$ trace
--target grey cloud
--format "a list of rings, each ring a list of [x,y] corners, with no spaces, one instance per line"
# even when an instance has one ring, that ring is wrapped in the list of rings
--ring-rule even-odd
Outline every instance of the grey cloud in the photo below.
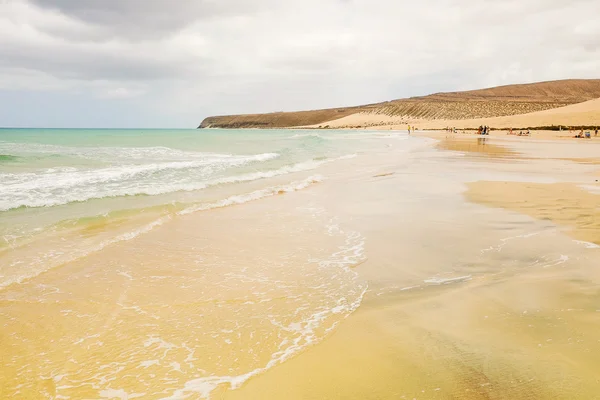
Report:
[[[517,82],[575,77],[592,77],[600,68],[599,45],[600,27],[594,19],[600,12],[599,0],[425,0],[420,2],[404,0],[79,0],[0,0],[0,90],[38,86],[64,93],[71,91],[101,97],[107,101],[136,96],[152,116],[158,108],[175,116],[187,115],[189,126],[194,126],[204,114],[285,110],[357,104],[445,90],[459,90]]]
[[[155,37],[183,29],[191,24],[212,19],[252,14],[268,4],[266,1],[198,0],[169,1],[161,0],[31,0],[32,3],[46,9],[55,10],[84,22],[111,29],[134,38],[142,38]]]

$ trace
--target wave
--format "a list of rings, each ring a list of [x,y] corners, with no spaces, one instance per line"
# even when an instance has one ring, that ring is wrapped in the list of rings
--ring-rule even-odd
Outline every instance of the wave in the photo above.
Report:
[[[127,165],[96,169],[81,170],[72,167],[60,168],[52,168],[40,173],[0,174],[0,183],[3,189],[0,195],[0,211],[23,207],[47,207],[99,198],[146,194],[151,195],[183,190],[203,189],[205,185],[201,183],[192,188],[194,182],[205,181],[219,171],[255,162],[263,162],[277,158],[278,154],[266,153],[252,156],[218,157],[216,156],[194,161],[181,161],[135,165]],[[184,173],[178,175],[178,170]]]
[[[177,215],[184,215],[196,212],[217,208],[221,208],[233,205],[240,204],[276,195],[297,191],[306,188],[315,183],[322,182],[322,176],[313,176],[298,182],[293,182],[287,185],[276,186],[258,190],[245,194],[232,196],[222,200],[213,203],[190,207],[178,212]]]
[[[472,279],[472,275],[465,275],[467,276],[453,277],[449,278],[435,277],[428,279],[424,280],[424,283],[431,285],[445,285],[454,283],[458,283],[468,281]]]
[[[149,195],[157,195],[176,192],[200,190],[219,185],[246,182],[315,169],[324,164],[344,159],[353,158],[355,154],[332,159],[312,160],[282,167],[277,169],[209,179],[216,171],[257,161],[264,161],[278,157],[277,154],[267,153],[254,156],[239,157],[233,160],[227,159],[224,164],[222,159],[191,162],[176,162],[135,166],[115,167],[84,171],[59,170],[43,174],[0,174],[3,190],[0,194],[0,212],[23,207],[48,207],[96,199],[126,196]],[[186,170],[181,176],[163,176],[159,179],[153,174],[166,171],[170,172],[178,170]],[[191,169],[195,169],[194,174],[189,173]]]
[[[251,156],[228,158],[211,158],[194,161],[180,161],[135,165],[127,165],[97,169],[79,170],[73,167],[51,168],[46,170],[42,173],[0,174],[0,181],[6,185],[14,185],[14,190],[31,190],[60,187],[68,188],[82,184],[89,184],[106,183],[126,179],[132,179],[138,176],[168,170],[178,170],[208,167],[214,168],[218,166],[227,167],[233,167],[256,161],[262,162],[276,158],[277,154],[268,153]]]
[[[147,233],[169,221],[176,216],[186,215],[191,213],[241,204],[280,194],[289,193],[307,188],[313,184],[323,181],[321,176],[312,176],[300,181],[295,181],[285,185],[274,186],[240,195],[231,196],[217,202],[192,206],[185,209],[179,212],[175,215],[169,215],[163,216],[135,230],[120,234],[110,239],[105,240],[93,246],[79,250],[59,251],[48,253],[50,258],[41,259],[36,255],[32,255],[36,262],[34,268],[27,271],[23,267],[24,260],[18,260],[19,268],[19,274],[11,277],[4,273],[3,279],[0,283],[0,289],[15,283],[21,283],[53,268],[71,262],[102,250],[108,246],[117,243],[131,240],[143,234]],[[59,256],[53,260],[51,257],[55,255]],[[61,257],[65,254],[69,254],[65,257]]]
[[[119,242],[131,240],[145,233],[147,233],[171,219],[171,216],[164,216],[140,228],[133,231],[118,235],[110,239],[104,241],[86,249],[82,249],[68,252],[68,256],[64,257],[59,257],[65,253],[61,251],[50,252],[46,254],[51,257],[38,257],[34,255],[36,263],[33,268],[29,268],[28,272],[23,270],[27,269],[22,266],[23,260],[18,260],[19,270],[19,274],[11,277],[3,276],[3,280],[0,283],[0,289],[8,286],[12,284],[20,284],[41,274],[47,271],[70,262],[72,262],[102,250],[108,246]],[[59,255],[56,259],[52,260],[54,254]]]
[[[206,152],[198,152],[176,149],[162,146],[146,147],[84,147],[64,146],[35,143],[22,143],[0,142],[0,154],[39,156],[60,156],[75,157],[94,160],[105,161],[123,161],[129,163],[133,160],[174,161],[189,161],[214,157],[215,158],[234,158],[239,156],[231,154],[225,154]]]
[[[297,133],[299,134],[295,134],[288,139],[315,139],[326,140],[326,138],[322,136],[318,133]]]
[[[272,354],[268,362],[263,366],[250,371],[244,374],[225,376],[210,376],[194,379],[186,382],[182,388],[174,391],[172,395],[161,399],[166,400],[172,400],[186,398],[191,394],[195,394],[204,399],[209,399],[213,391],[222,385],[228,385],[231,390],[237,389],[250,379],[288,360],[305,349],[319,342],[336,327],[343,320],[348,317],[359,308],[368,289],[368,285],[358,282],[358,275],[352,268],[365,260],[365,238],[357,232],[344,232],[336,225],[329,225],[328,231],[334,230],[347,236],[345,243],[340,249],[325,260],[310,260],[317,263],[320,267],[336,274],[345,273],[356,290],[350,290],[336,301],[335,306],[319,308],[311,315],[304,319],[285,326],[272,319],[271,323],[290,333],[295,335],[293,340],[285,339],[280,343],[278,351]],[[319,336],[317,332],[325,326],[330,317],[337,317],[336,321],[330,324],[324,331],[324,335]]]
[[[591,242],[576,240],[574,240],[574,242],[585,247],[589,249],[596,249],[600,248],[600,245]]]
[[[21,158],[19,157],[14,155],[6,154],[0,154],[0,162],[12,162],[17,161]]]
[[[596,194],[600,194],[600,185],[579,185],[580,188],[589,192],[589,193]]]

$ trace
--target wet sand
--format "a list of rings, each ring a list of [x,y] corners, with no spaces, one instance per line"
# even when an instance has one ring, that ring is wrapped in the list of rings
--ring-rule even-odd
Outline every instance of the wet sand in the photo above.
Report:
[[[476,182],[470,184],[466,195],[469,200],[479,203],[511,210],[531,216],[537,219],[548,220],[568,228],[571,235],[579,240],[590,242],[600,245],[600,212],[599,205],[600,184],[586,186],[587,190],[571,183],[542,184],[515,182]],[[594,194],[589,191],[594,189],[599,194]]]
[[[400,213],[381,202],[374,206],[391,221],[372,228],[368,248],[369,259],[359,271],[369,277],[370,289],[362,306],[320,345],[255,379],[237,391],[227,393],[224,398],[241,399],[279,398],[374,399],[378,398],[425,399],[575,399],[597,398],[600,386],[596,377],[600,370],[597,354],[600,350],[600,341],[595,333],[600,325],[599,299],[600,274],[594,266],[600,256],[592,246],[570,240],[554,222],[537,221],[519,213],[472,205],[456,205],[461,196],[434,178],[441,195],[430,193],[420,198],[425,219]],[[481,146],[471,143],[465,146],[441,142],[439,148],[467,152],[465,157],[478,167],[508,169],[518,149],[494,144],[482,153]],[[373,192],[394,193],[400,197],[391,175],[387,181],[374,182]],[[423,277],[443,270],[448,280],[438,285],[424,283]],[[480,188],[484,193],[490,183],[470,183],[468,188]],[[543,199],[530,194],[529,199],[544,208]],[[533,158],[520,168],[535,170]],[[577,259],[564,256],[568,252],[576,255]],[[586,193],[574,191],[575,198]],[[564,218],[577,218],[575,212]],[[370,224],[378,219],[371,215]]]
[[[580,150],[547,143],[530,147],[518,141],[486,140],[436,142],[425,140],[407,152],[392,135],[361,156],[322,169],[325,180],[304,189],[243,204],[175,217],[146,235],[114,245],[39,276],[25,285],[13,285],[0,292],[0,311],[3,321],[0,349],[5,358],[0,375],[0,398],[98,398],[98,387],[102,398],[345,399],[595,399],[600,391],[600,339],[597,334],[600,326],[600,250],[591,245],[598,237],[596,195],[582,188],[599,169],[595,164],[565,161]],[[584,152],[581,158],[596,158]]]
[[[463,152],[468,153],[472,155],[476,154],[490,156],[496,158],[505,158],[510,157],[515,158],[518,154],[515,150],[496,144],[490,143],[489,139],[484,137],[472,138],[466,138],[453,135],[449,135],[439,141],[437,147],[444,150]]]

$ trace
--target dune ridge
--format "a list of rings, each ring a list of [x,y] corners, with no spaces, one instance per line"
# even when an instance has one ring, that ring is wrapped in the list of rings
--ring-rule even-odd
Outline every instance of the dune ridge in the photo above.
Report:
[[[360,106],[307,111],[220,116],[209,117],[203,120],[198,128],[286,128],[290,127],[339,128],[385,126],[408,123],[412,121],[458,121],[511,116],[529,114],[557,109],[600,98],[600,79],[572,79],[566,80],[510,85],[459,92],[436,93],[426,96],[416,97]],[[343,118],[351,118],[347,122]]]

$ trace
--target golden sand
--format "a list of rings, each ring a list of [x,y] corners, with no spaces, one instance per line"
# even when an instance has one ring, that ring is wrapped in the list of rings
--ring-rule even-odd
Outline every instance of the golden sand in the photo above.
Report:
[[[309,209],[289,216],[277,209],[278,199],[254,204],[253,209],[234,208],[172,218],[150,232],[131,241],[122,241],[77,259],[72,259],[19,285],[11,285],[0,292],[0,310],[3,322],[0,332],[0,350],[3,360],[0,370],[0,398],[38,399],[43,398],[167,398],[204,398],[218,388],[232,388],[268,367],[279,364],[298,351],[316,341],[357,306],[364,289],[344,263],[358,263],[351,253],[343,253],[344,246],[360,246],[360,236],[349,236],[338,230],[326,231],[319,216]],[[101,222],[94,221],[88,226],[92,232],[100,229]],[[263,207],[278,215],[278,219],[271,218]],[[339,256],[332,255],[331,249],[337,249]]]
[[[600,98],[600,80],[596,79],[586,80],[565,80],[512,85],[460,92],[437,93],[426,96],[395,100],[373,104],[351,107],[295,112],[279,112],[263,114],[219,116],[206,118],[199,127],[238,128],[310,127],[315,128],[365,128],[388,129],[391,125],[406,130],[406,124],[416,125],[421,128],[440,129],[449,125],[458,127],[468,120],[470,125],[464,126],[473,128],[489,120],[496,124],[509,121],[509,126],[517,127],[538,126],[544,125],[514,125],[514,123],[525,123],[525,120],[513,120],[512,116],[527,115],[541,115],[542,120],[546,120],[548,115],[538,113]],[[584,125],[592,121],[599,121],[597,112],[590,112],[578,108],[573,110],[578,116],[560,116],[558,124],[572,124]],[[553,125],[552,119],[545,126]],[[500,120],[492,119],[499,116]],[[583,124],[576,121],[586,121]]]
[[[584,164],[593,165],[600,165],[600,158],[564,158],[563,160],[567,161],[571,161]]]
[[[362,128],[406,131],[408,125],[415,127],[420,130],[442,130],[447,128],[466,129],[476,129],[480,126],[489,126],[495,129],[501,129],[501,134],[505,135],[511,127],[516,130],[529,128],[557,126],[564,130],[547,131],[542,135],[537,135],[546,138],[573,138],[580,130],[569,132],[569,126],[585,126],[600,127],[600,98],[581,103],[535,112],[526,112],[514,115],[483,118],[463,118],[459,119],[445,118],[416,118],[409,116],[360,112],[321,124],[333,129],[341,129]],[[585,132],[590,132],[593,140],[600,139],[594,136],[594,128]],[[466,108],[472,103],[465,103]]]
[[[570,182],[548,185],[508,182],[477,182],[469,184],[466,203],[460,178],[447,178],[468,171],[455,151],[470,152],[489,173],[509,165],[527,150],[487,140],[449,138],[439,144],[443,157],[426,159],[418,152],[405,163],[387,146],[372,156],[347,161],[351,164],[329,171],[332,180],[300,192],[172,219],[152,232],[62,265],[27,282],[0,291],[0,355],[0,398],[161,398],[262,399],[495,399],[594,399],[600,391],[600,342],[597,335],[600,325],[599,254],[562,234],[557,224],[581,241],[600,243],[598,197]],[[96,220],[83,230],[90,235],[100,234],[111,225]],[[367,282],[369,287],[360,308],[350,315],[352,301],[359,299]],[[572,163],[576,171],[588,171],[590,164]],[[533,169],[538,159],[533,158],[519,167]],[[353,268],[337,268],[348,261]],[[280,352],[291,349],[289,358]]]
[[[444,150],[463,152],[493,157],[510,158],[514,158],[518,156],[517,152],[507,147],[496,144],[490,143],[489,139],[484,137],[469,137],[453,135],[447,135],[438,142],[437,147]],[[434,135],[430,135],[430,137],[437,137]]]
[[[509,239],[502,239],[499,245],[481,253],[484,258],[497,252],[499,257],[506,257],[514,267],[502,267],[499,260],[489,263],[489,273],[457,284],[428,287],[418,286],[382,293],[369,292],[361,308],[319,346],[252,380],[237,391],[223,393],[224,399],[307,398],[350,399],[387,398],[410,399],[594,399],[600,387],[597,377],[600,367],[596,354],[600,353],[600,342],[594,334],[600,324],[600,294],[597,290],[600,279],[600,272],[590,264],[574,262],[532,249],[532,242],[511,250],[504,248]],[[408,253],[410,237],[421,237],[419,228],[410,217],[400,222],[413,227],[406,237],[398,228],[382,225],[378,236],[369,236],[379,245],[369,251],[369,261],[361,267],[366,275],[391,277],[388,269],[397,268],[396,274],[416,275],[418,269],[426,268],[428,257],[418,249]],[[462,217],[455,233],[461,240],[444,243],[457,248],[457,253],[477,257],[469,243],[477,243],[481,233]],[[472,143],[447,146],[449,150],[480,152]],[[586,202],[594,199],[570,186],[573,202],[583,196]],[[435,209],[424,210],[434,225],[440,220]],[[398,211],[379,204],[391,221]],[[444,241],[431,232],[430,239],[435,236],[435,248],[443,247]],[[552,247],[545,238],[539,238],[534,246]],[[385,191],[386,181],[381,180],[372,191]],[[392,250],[376,251],[387,248],[397,248],[397,259],[386,254]],[[566,220],[579,218],[574,203],[575,211],[565,216]],[[470,188],[482,188],[489,183],[474,183]],[[442,254],[448,264],[453,261],[451,254]],[[503,220],[522,217],[506,215]],[[593,203],[586,203],[583,209],[587,210]],[[541,263],[530,257],[541,257]],[[429,225],[422,219],[421,226]],[[514,194],[521,190],[515,186]]]
[[[280,398],[295,399],[318,398],[341,399],[396,398],[449,399],[593,399],[598,389],[596,378],[599,366],[595,355],[600,351],[600,342],[583,336],[594,331],[598,323],[598,315],[593,306],[600,298],[586,283],[570,282],[569,273],[553,271],[520,276],[517,282],[500,278],[473,282],[460,288],[441,288],[404,294],[368,302],[333,335],[313,351],[307,352],[272,371],[251,381],[239,391],[228,393],[225,399],[247,399]],[[567,311],[566,304],[584,307]],[[579,346],[584,339],[586,348]]]
[[[547,220],[571,228],[571,233],[576,239],[600,244],[600,196],[570,183],[546,184],[540,184],[517,182],[475,182],[468,184],[467,198],[472,201],[491,206],[504,208],[528,215],[534,218]],[[600,185],[595,185],[600,194]]]

